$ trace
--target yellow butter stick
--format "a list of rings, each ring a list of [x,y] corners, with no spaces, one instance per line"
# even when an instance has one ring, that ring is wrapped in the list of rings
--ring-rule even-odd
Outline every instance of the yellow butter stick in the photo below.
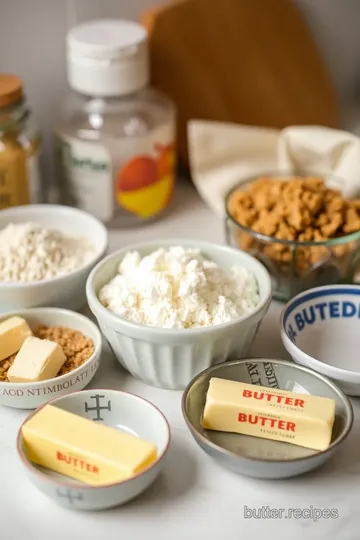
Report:
[[[27,421],[22,428],[25,454],[30,461],[88,484],[96,486],[119,482],[130,478],[145,469],[157,459],[157,453],[155,445],[131,435],[73,414],[54,406],[46,405]]]
[[[302,394],[217,378],[212,378],[209,384],[203,416],[203,427],[212,430],[237,433],[286,442],[317,450],[325,450],[330,444],[335,415],[335,401],[331,399],[307,394]]]

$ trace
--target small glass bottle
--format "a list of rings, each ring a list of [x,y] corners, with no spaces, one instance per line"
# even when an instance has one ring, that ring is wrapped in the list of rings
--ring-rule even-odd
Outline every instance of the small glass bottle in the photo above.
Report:
[[[0,209],[26,204],[43,202],[43,193],[40,174],[39,159],[41,144],[41,138],[33,117],[24,97],[21,79],[14,75],[6,74],[0,74]]]
[[[173,194],[175,170],[175,109],[171,101],[157,91],[147,88],[149,78],[147,36],[145,28],[135,23],[121,20],[103,20],[85,23],[70,30],[67,39],[67,73],[69,86],[74,91],[68,98],[56,132],[60,190],[63,203],[76,206],[92,214],[111,227],[130,227],[146,222],[160,214],[168,206]]]

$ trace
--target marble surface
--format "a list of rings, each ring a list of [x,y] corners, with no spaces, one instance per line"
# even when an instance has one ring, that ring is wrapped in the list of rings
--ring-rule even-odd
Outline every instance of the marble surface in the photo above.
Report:
[[[168,391],[149,387],[134,379],[121,368],[106,347],[100,368],[92,382],[91,387],[122,389],[141,395],[159,406],[169,420],[172,431],[172,440],[163,474],[151,488],[136,500],[123,507],[99,513],[79,513],[62,509],[35,489],[29,482],[18,460],[15,448],[16,433],[27,412],[4,408],[0,409],[0,539],[5,540],[119,540],[123,538],[155,540],[161,537],[169,537],[173,540],[218,540],[238,540],[248,537],[259,539],[276,536],[277,540],[287,539],[298,540],[328,539],[335,540],[359,540],[360,513],[358,509],[360,477],[360,400],[353,400],[355,420],[352,432],[336,456],[320,470],[298,478],[279,481],[263,481],[235,475],[219,467],[199,449],[187,430],[180,409],[181,392]],[[111,231],[109,248],[114,249],[145,239],[187,237],[223,242],[222,224],[210,212],[190,185],[182,184],[178,189],[175,205],[168,215],[160,221],[142,229],[126,231]],[[261,327],[251,351],[254,357],[287,358],[279,337],[279,316],[282,305],[274,302]],[[339,517],[312,519],[308,509],[335,509]],[[271,517],[267,509],[283,509],[283,519]],[[246,517],[255,509],[259,518]],[[300,509],[291,517],[292,509]]]

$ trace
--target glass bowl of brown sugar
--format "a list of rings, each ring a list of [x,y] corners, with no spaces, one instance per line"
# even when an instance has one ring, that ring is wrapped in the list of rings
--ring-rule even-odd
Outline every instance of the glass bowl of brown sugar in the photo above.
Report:
[[[250,253],[263,263],[272,277],[274,298],[285,301],[304,290],[319,286],[337,283],[352,283],[360,282],[360,199],[348,200],[341,195],[342,181],[334,176],[294,173],[276,173],[253,176],[245,180],[232,189],[225,198],[226,217],[225,222],[225,234],[228,245],[239,248]]]

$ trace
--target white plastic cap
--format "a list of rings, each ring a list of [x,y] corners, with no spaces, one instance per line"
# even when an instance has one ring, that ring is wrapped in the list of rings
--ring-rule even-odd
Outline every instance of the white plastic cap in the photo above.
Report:
[[[112,97],[128,94],[147,86],[149,79],[149,68],[147,38],[146,30],[139,24],[124,20],[100,20],[83,24],[72,29],[67,35],[67,72],[68,82],[71,88],[81,93],[92,96]]]

